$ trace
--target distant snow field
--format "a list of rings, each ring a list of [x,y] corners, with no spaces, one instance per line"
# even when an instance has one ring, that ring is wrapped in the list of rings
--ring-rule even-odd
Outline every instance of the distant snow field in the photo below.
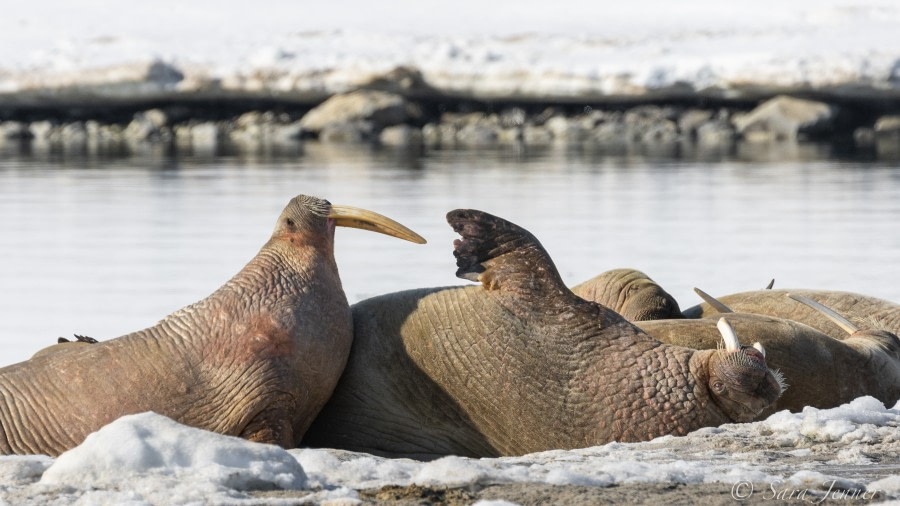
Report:
[[[612,443],[587,449],[550,451],[515,457],[477,459],[449,456],[430,462],[383,458],[361,453],[324,449],[283,449],[186,427],[154,413],[125,416],[89,436],[83,444],[54,459],[44,456],[0,456],[0,504],[43,504],[51,497],[60,503],[107,504],[182,504],[196,502],[210,504],[280,504],[285,498],[254,495],[254,491],[289,490],[294,500],[321,502],[339,499],[358,499],[359,491],[393,485],[406,486],[455,487],[518,483],[538,483],[602,487],[635,483],[716,484],[744,495],[753,484],[760,499],[779,491],[804,491],[810,499],[838,493],[849,495],[900,499],[900,403],[889,409],[872,397],[863,397],[834,409],[807,408],[801,413],[778,412],[764,421],[702,429],[683,437],[668,436],[642,443]]]
[[[703,0],[688,3],[640,0],[629,2],[562,1],[553,3],[500,1],[487,3],[470,0],[443,2],[405,0],[386,6],[351,0],[311,4],[281,0],[263,2],[163,1],[127,6],[107,0],[72,2],[38,0],[7,4],[0,19],[0,94],[75,85],[104,85],[134,81],[150,83],[146,89],[130,88],[123,93],[148,93],[161,91],[236,90],[251,93],[311,94],[343,91],[399,66],[417,68],[429,85],[448,92],[481,97],[566,97],[632,95],[675,87],[730,90],[747,86],[784,87],[862,86],[870,90],[896,92],[900,78],[900,4],[892,0],[821,0],[730,2]],[[152,62],[164,63],[167,72],[149,71]]]

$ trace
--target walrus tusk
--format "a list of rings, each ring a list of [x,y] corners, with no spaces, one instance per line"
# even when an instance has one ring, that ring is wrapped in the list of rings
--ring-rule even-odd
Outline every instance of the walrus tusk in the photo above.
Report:
[[[328,217],[335,220],[335,225],[340,226],[362,229],[381,233],[419,244],[425,244],[426,240],[418,234],[394,220],[369,210],[348,206],[332,205]]]
[[[788,294],[789,297],[814,309],[818,310],[849,334],[851,335],[859,331],[859,328],[854,324],[838,313],[818,302],[802,295]]]
[[[694,290],[701,298],[715,309],[720,313],[734,313],[730,308],[702,290],[695,287]]]
[[[764,359],[766,357],[766,353],[765,349],[761,343],[757,342],[755,342],[752,347],[756,349],[762,354],[762,355]]]
[[[728,351],[736,351],[741,349],[741,345],[733,329],[723,316],[718,320],[717,325],[725,343],[725,349]]]

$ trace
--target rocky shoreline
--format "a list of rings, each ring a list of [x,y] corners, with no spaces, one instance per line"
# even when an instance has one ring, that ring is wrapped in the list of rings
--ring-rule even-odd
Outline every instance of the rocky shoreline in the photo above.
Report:
[[[245,98],[199,97],[156,103],[116,104],[108,100],[85,103],[62,100],[37,108],[8,101],[0,104],[0,148],[7,152],[47,151],[77,154],[134,153],[151,146],[163,146],[176,152],[212,154],[275,147],[293,147],[307,142],[364,144],[414,149],[481,148],[496,146],[683,146],[720,147],[743,143],[756,145],[812,142],[839,143],[881,157],[900,157],[900,106],[894,101],[876,97],[869,100],[833,101],[814,100],[801,93],[729,101],[700,99],[656,101],[648,97],[646,101],[583,103],[567,101],[480,101],[424,92],[415,86],[390,90],[376,82],[372,85],[314,101],[250,100]]]

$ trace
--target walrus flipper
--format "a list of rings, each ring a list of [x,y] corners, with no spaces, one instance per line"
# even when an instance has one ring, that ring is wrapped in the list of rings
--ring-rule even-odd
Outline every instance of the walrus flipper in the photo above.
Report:
[[[552,260],[538,240],[528,231],[503,219],[481,211],[457,209],[447,214],[448,223],[463,239],[454,241],[454,253],[458,269],[455,276],[465,279],[482,283],[486,290],[499,290],[536,295],[569,291],[563,282]]]

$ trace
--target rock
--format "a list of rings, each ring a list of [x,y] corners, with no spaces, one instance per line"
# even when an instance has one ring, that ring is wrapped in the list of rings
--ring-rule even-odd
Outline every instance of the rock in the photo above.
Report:
[[[581,127],[581,122],[572,120],[563,116],[554,116],[546,121],[544,125],[552,134],[555,140],[565,142],[574,143],[582,141],[586,136],[586,131]]]
[[[731,123],[723,119],[714,119],[704,123],[695,129],[695,138],[697,143],[705,145],[722,144],[731,144],[736,139],[736,133]]]
[[[873,129],[876,136],[880,137],[900,137],[900,115],[881,116],[875,123]]]
[[[703,125],[708,123],[713,116],[713,112],[709,110],[689,109],[680,116],[677,121],[678,128],[681,134],[692,139],[697,139],[697,130]]]
[[[300,139],[303,129],[299,121],[294,121],[286,114],[278,114],[270,111],[266,112],[252,111],[243,114],[234,120],[227,134],[230,139],[237,144],[247,147],[294,144]],[[198,132],[200,136],[206,136],[207,140],[213,135],[219,137],[218,126],[213,132],[208,125],[200,128],[207,129],[206,133]],[[201,141],[204,145],[209,142]]]
[[[459,129],[456,134],[456,140],[458,144],[466,146],[488,146],[496,144],[499,139],[499,128],[488,124],[480,123],[470,123]]]
[[[149,141],[154,142],[170,140],[171,132],[167,127],[167,118],[165,113],[158,109],[152,109],[147,111],[136,113],[131,121],[125,129],[124,134],[127,141],[132,142],[142,142]]]
[[[379,142],[384,145],[389,146],[420,146],[423,142],[423,133],[421,129],[407,125],[398,125],[385,128],[379,135]]]
[[[498,120],[500,125],[505,128],[522,127],[528,118],[525,110],[518,107],[514,107],[506,109],[500,113]]]
[[[523,142],[523,128],[510,127],[512,128],[500,128],[497,132],[497,142],[502,144],[513,145]]]
[[[54,133],[56,126],[49,121],[44,120],[31,123],[28,128],[32,140],[39,143],[44,142],[49,142],[54,135]]]
[[[422,129],[423,141],[425,145],[434,147],[445,146],[450,146],[454,145],[456,141],[457,127],[451,124],[439,123],[427,123]]]
[[[547,128],[542,126],[526,125],[522,130],[522,141],[527,145],[540,145],[551,144],[554,139],[552,132]]]
[[[216,123],[210,122],[203,122],[194,124],[189,123],[176,126],[174,130],[176,141],[180,146],[196,148],[206,152],[211,152],[215,150],[220,140],[221,132],[219,127]]]
[[[611,115],[591,129],[588,134],[588,138],[593,141],[602,144],[613,144],[624,143],[627,139],[628,131],[624,122],[620,116],[615,115]]]
[[[372,139],[374,129],[372,123],[365,121],[357,121],[350,123],[340,123],[326,126],[319,133],[319,141],[323,142],[334,143],[364,142]]]
[[[83,122],[76,122],[63,125],[60,131],[60,139],[63,146],[76,149],[81,149],[86,147],[88,142],[88,133]]]
[[[640,106],[627,111],[624,116],[624,121],[627,139],[647,143],[668,143],[675,142],[679,136],[678,128],[674,120],[677,116],[673,108],[662,108],[655,106]]]
[[[26,140],[32,138],[32,134],[24,123],[13,121],[4,121],[0,123],[0,139],[9,140]]]
[[[875,145],[876,141],[876,135],[873,128],[865,127],[859,127],[854,130],[853,137],[855,145],[861,147],[871,147]]]
[[[400,95],[380,91],[368,90],[360,90],[349,93],[333,96],[308,112],[301,118],[300,125],[304,131],[318,133],[328,128],[334,129],[337,125],[359,122],[369,122],[377,131],[390,126],[417,120],[421,114],[419,110]]]
[[[813,137],[832,130],[837,109],[825,103],[795,98],[788,96],[778,96],[759,105],[749,113],[735,117],[734,122],[737,132],[743,139],[753,142],[782,141]]]

